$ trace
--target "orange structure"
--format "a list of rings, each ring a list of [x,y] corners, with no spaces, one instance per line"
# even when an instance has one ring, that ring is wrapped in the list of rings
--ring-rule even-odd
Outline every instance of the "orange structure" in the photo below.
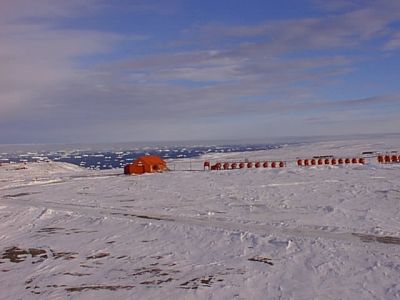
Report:
[[[399,163],[400,161],[400,155],[398,155],[398,156],[394,154],[392,155],[387,154],[385,155],[379,155],[377,158],[378,162],[383,164],[390,163]]]
[[[138,174],[151,173],[162,172],[168,169],[165,161],[163,160],[158,156],[144,156],[137,159],[133,162],[134,163],[129,164],[124,167],[124,173],[128,175],[133,174]]]
[[[211,166],[211,170],[221,170],[222,164],[219,162],[217,162],[217,163]]]

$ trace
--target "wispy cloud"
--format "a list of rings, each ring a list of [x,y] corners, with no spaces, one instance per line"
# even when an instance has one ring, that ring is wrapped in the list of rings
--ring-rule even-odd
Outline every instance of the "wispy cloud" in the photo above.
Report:
[[[362,5],[356,4],[325,7],[328,12],[318,16],[274,21],[269,20],[251,25],[246,24],[228,25],[223,23],[207,22],[186,30],[182,37],[185,47],[181,47],[177,36],[175,46],[162,51],[151,49],[147,55],[119,55],[121,44],[136,36],[130,32],[118,32],[101,29],[71,28],[62,25],[65,20],[104,13],[108,10],[123,9],[142,14],[175,14],[180,11],[179,0],[169,5],[159,1],[136,1],[117,8],[106,1],[95,0],[77,1],[58,1],[42,0],[35,2],[35,10],[29,0],[13,1],[3,1],[0,13],[0,124],[7,132],[0,135],[9,139],[22,131],[24,126],[42,140],[83,138],[102,139],[105,134],[116,140],[135,132],[135,139],[144,139],[143,128],[154,131],[161,128],[154,138],[167,139],[191,136],[198,131],[213,131],[214,136],[228,132],[233,128],[245,135],[246,131],[257,132],[254,127],[271,126],[285,120],[287,130],[296,130],[303,121],[318,119],[325,115],[332,119],[333,112],[361,108],[365,111],[373,111],[380,106],[398,107],[399,95],[374,95],[367,97],[322,97],[320,89],[345,79],[354,72],[361,62],[372,59],[370,52],[379,55],[387,50],[396,51],[400,45],[398,31],[393,30],[392,24],[400,21],[400,7],[397,1],[378,1]],[[80,62],[100,54],[110,54],[113,59],[102,59],[86,65]],[[237,124],[237,118],[249,120],[241,123],[242,129]]]
[[[392,51],[399,50],[400,48],[400,32],[395,32],[391,37],[385,44],[383,48],[385,50]]]
[[[256,25],[249,25],[229,26],[216,23],[212,23],[196,29],[193,33],[197,31],[203,39],[212,39],[216,40],[234,38],[247,42],[243,45],[243,49],[253,49],[253,53],[257,50],[269,53],[274,53],[284,51],[288,51],[292,52],[304,49],[325,49],[355,47],[371,39],[383,37],[389,38],[392,34],[388,26],[393,22],[398,22],[400,17],[399,8],[395,2],[391,5],[382,6],[379,10],[374,6],[362,8],[341,14],[335,14],[322,17],[307,18],[292,20],[269,21]]]

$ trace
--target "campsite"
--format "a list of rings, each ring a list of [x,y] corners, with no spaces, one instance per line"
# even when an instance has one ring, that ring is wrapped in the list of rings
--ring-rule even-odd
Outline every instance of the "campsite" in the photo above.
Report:
[[[107,299],[111,297],[153,299],[162,294],[168,298],[191,299],[199,298],[262,299],[266,295],[272,299],[306,298],[331,299],[369,298],[392,299],[399,297],[399,255],[400,243],[398,211],[400,164],[381,164],[375,159],[362,164],[327,165],[303,167],[296,166],[296,156],[307,157],[313,154],[356,155],[370,149],[388,152],[400,148],[397,139],[385,139],[323,142],[248,153],[210,154],[193,161],[201,169],[204,161],[243,160],[285,159],[294,162],[283,168],[259,168],[211,171],[172,171],[126,176],[121,169],[95,171],[64,163],[44,162],[24,165],[4,164],[0,167],[0,212],[1,224],[0,283],[8,288],[1,292],[0,299],[35,298]],[[170,166],[183,160],[167,161]]]
[[[111,299],[168,300],[400,300],[400,0],[121,0],[0,0],[0,300],[107,300]]]

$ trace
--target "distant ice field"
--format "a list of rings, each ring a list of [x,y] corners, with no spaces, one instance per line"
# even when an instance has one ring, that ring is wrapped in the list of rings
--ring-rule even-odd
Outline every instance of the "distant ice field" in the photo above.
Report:
[[[117,150],[77,150],[41,150],[37,151],[31,150],[12,150],[10,149],[2,151],[0,146],[0,163],[22,163],[33,162],[54,161],[71,163],[85,168],[101,170],[107,169],[120,168],[141,156],[148,155],[157,155],[165,159],[178,159],[197,158],[208,153],[222,153],[249,152],[279,148],[280,144],[270,144],[264,143],[262,144],[234,144],[212,145],[203,146],[199,145],[195,146],[183,146],[137,147],[127,147]]]

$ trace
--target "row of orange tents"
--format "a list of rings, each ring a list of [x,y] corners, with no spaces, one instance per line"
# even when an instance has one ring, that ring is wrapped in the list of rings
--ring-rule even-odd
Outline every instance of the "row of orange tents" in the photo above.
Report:
[[[400,155],[379,155],[377,158],[378,162],[381,163],[385,164],[386,163],[400,163]]]
[[[208,169],[211,170],[220,170],[224,169],[225,170],[232,169],[255,168],[262,168],[260,167],[267,168],[269,167],[274,168],[281,168],[286,167],[286,162],[284,161],[274,161],[268,162],[270,161],[259,162],[261,161],[253,162],[230,162],[232,163],[226,162],[224,163],[218,162],[212,165],[209,161],[205,161],[203,167],[204,165],[204,170]]]
[[[324,158],[315,159],[317,158],[311,159],[298,159],[297,161],[297,165],[300,166],[308,166],[323,165],[327,165],[348,164],[365,164],[365,159],[361,157],[362,158],[328,158],[322,159]]]
[[[267,167],[276,168],[282,168],[287,166],[286,161],[270,161],[259,162],[261,161],[253,162],[218,162],[212,165],[210,161],[205,161],[203,166],[205,170],[222,170],[252,168],[269,168]],[[327,165],[353,164],[365,164],[365,158],[361,157],[351,158],[329,158],[324,158],[302,159],[297,159],[297,166],[304,166]]]
[[[268,167],[275,168],[279,168],[286,167],[286,161],[258,162],[236,162],[230,163],[226,162],[224,163],[218,162],[212,165],[209,161],[204,161],[204,170],[208,169],[211,170],[220,170],[251,168],[261,168],[259,167],[268,168]],[[298,159],[296,162],[298,166],[305,166],[328,165],[356,164],[365,164],[366,162],[364,157],[343,158],[327,157],[315,157],[311,159]],[[379,163],[400,163],[400,155],[378,155],[377,159]]]
[[[137,174],[161,172],[168,170],[166,162],[158,156],[143,156],[145,157],[140,157],[133,162],[124,167],[124,174]],[[252,168],[282,168],[287,166],[286,161],[264,161],[248,162],[250,161],[242,162],[218,162],[212,165],[210,161],[204,161],[204,170],[222,170]],[[330,156],[328,157],[315,157],[311,159],[297,159],[297,166],[333,165],[350,164],[365,164],[365,157],[341,158],[335,158]],[[400,155],[378,155],[377,158],[378,162],[383,164],[390,163],[400,163]]]

